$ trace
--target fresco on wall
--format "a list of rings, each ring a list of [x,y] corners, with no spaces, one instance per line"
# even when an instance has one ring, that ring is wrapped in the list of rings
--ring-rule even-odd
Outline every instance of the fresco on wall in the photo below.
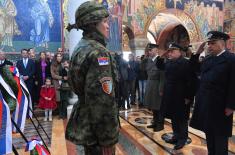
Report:
[[[38,53],[42,50],[47,50],[54,51],[61,46],[61,16],[60,5],[61,7],[60,1],[48,0],[0,0],[0,21],[1,25],[0,30],[1,43],[0,47],[3,51],[10,52],[20,51],[20,49],[25,48],[35,48]]]
[[[235,0],[225,0],[224,9],[225,14],[224,19],[224,32],[228,33],[229,34],[231,38],[228,43],[227,46],[232,52],[235,52],[235,8],[234,10],[235,6]]]
[[[13,36],[16,35],[20,35],[21,33],[19,29],[18,30],[18,25],[15,19],[15,18],[17,14],[17,10],[13,1],[11,0],[1,0],[0,3],[0,46],[2,50],[6,47],[11,48],[9,49],[13,50]]]
[[[192,0],[154,0],[156,1],[148,0],[125,0],[126,4],[122,4],[125,6],[124,10],[126,10],[126,14],[124,13],[123,21],[126,21],[132,29],[135,35],[142,35],[148,27],[145,27],[150,20],[151,22],[151,19],[153,15],[157,15],[156,13],[160,11],[161,12],[168,9],[168,10],[175,9],[183,11],[188,14],[191,19],[192,17],[192,20],[197,26],[202,36],[203,39],[209,30],[222,30],[223,24],[223,2],[219,0],[218,1],[206,0],[196,0],[198,1]]]
[[[122,0],[96,0],[100,3],[108,10],[110,14],[109,19],[109,30],[110,30],[109,34],[109,38],[107,42],[107,48],[112,51],[121,51],[122,49],[122,23],[123,11]]]

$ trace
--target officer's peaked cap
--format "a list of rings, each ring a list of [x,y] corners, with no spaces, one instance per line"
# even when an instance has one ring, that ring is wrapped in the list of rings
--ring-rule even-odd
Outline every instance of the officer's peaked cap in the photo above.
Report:
[[[229,35],[223,32],[217,31],[211,31],[207,33],[207,41],[223,40],[225,40],[225,41],[229,39],[230,38]]]
[[[147,49],[151,49],[150,50],[154,48],[158,48],[159,46],[159,45],[151,43],[148,43],[147,47],[149,48]]]
[[[173,42],[174,43],[170,43],[168,47],[168,50],[176,49],[184,51],[184,48],[179,45],[178,44]]]

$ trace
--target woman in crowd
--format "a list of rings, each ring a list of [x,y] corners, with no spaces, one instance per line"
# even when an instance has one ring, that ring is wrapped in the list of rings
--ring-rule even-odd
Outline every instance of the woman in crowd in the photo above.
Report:
[[[35,62],[35,70],[36,68],[35,77],[35,82],[37,89],[37,93],[34,94],[38,96],[35,96],[36,102],[37,102],[39,98],[39,94],[41,89],[41,86],[45,84],[45,80],[46,78],[51,76],[50,69],[50,63],[46,58],[46,54],[43,50],[43,52],[40,52],[39,55],[40,56],[39,60]]]

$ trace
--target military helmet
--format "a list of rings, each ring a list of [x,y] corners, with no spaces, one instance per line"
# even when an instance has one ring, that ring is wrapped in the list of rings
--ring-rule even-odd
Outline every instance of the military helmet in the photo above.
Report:
[[[76,11],[75,16],[76,27],[80,29],[82,29],[89,24],[96,23],[100,22],[102,19],[108,17],[109,15],[108,11],[100,4],[94,1],[87,1],[80,5]]]

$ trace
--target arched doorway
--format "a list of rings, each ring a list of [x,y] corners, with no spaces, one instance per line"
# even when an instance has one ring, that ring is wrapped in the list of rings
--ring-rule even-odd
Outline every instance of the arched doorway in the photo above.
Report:
[[[161,51],[165,51],[167,47],[169,42],[175,42],[181,45],[182,46],[187,46],[192,43],[197,43],[201,38],[200,33],[199,33],[196,25],[189,15],[182,11],[181,11],[174,9],[167,9],[169,10],[165,10],[158,12],[152,16],[151,20],[146,26],[146,36],[148,36],[148,32],[151,32],[155,37],[157,44],[159,44]]]
[[[167,49],[168,45],[168,43],[173,42],[177,43],[183,47],[185,47],[189,45],[190,43],[190,39],[188,33],[186,29],[183,25],[179,24],[171,24],[166,27],[166,28],[162,30],[160,34],[159,33],[158,41],[157,41],[161,49]]]

